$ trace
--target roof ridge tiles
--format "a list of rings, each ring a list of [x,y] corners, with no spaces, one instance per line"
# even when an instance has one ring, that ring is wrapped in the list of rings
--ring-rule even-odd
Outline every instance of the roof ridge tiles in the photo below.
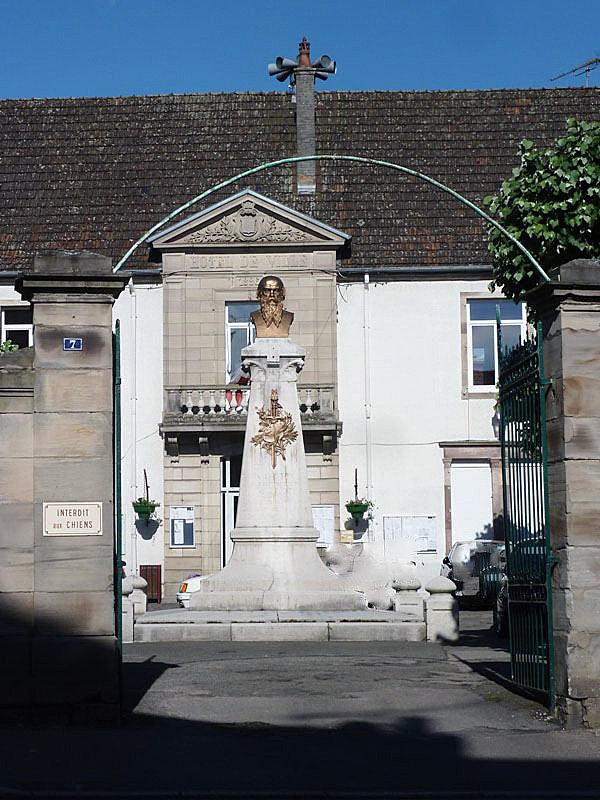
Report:
[[[289,99],[289,93],[280,91],[249,91],[205,92],[174,92],[138,94],[32,97],[10,98],[1,98],[0,103],[34,104],[55,102],[75,103],[90,103],[111,101],[127,101],[172,100],[189,100],[205,98],[246,98],[254,100],[259,97]],[[510,93],[560,94],[587,93],[600,93],[600,87],[574,87],[570,88],[550,87],[502,87],[483,89],[479,88],[439,89],[325,89],[316,93],[317,98],[366,95],[387,97],[400,95],[409,97],[438,96],[496,95]]]

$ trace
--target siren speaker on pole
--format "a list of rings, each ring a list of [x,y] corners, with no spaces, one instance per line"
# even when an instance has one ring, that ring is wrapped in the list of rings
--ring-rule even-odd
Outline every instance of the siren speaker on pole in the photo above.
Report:
[[[282,81],[286,79],[297,65],[295,61],[280,56],[276,58],[274,63],[268,63],[268,72],[269,76],[276,76],[278,80]]]
[[[322,55],[312,66],[319,72],[330,74],[336,74],[336,62],[332,60],[328,55]]]
[[[286,58],[280,56],[276,58],[275,62],[277,69],[281,70],[282,69],[286,69],[290,70],[297,66],[297,62],[294,60]]]

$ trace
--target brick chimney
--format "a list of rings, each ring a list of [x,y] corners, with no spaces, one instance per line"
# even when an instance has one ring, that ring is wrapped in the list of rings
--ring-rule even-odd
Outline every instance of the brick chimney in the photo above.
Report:
[[[299,46],[298,67],[294,70],[295,86],[296,110],[297,156],[304,156],[315,154],[316,150],[315,115],[315,69],[311,66],[310,53],[310,44],[305,36]],[[311,161],[297,163],[297,190],[299,194],[313,194],[316,190],[316,161]]]
[[[297,156],[308,156],[316,153],[315,114],[315,90],[314,86],[316,78],[326,80],[329,75],[336,73],[336,63],[324,54],[315,63],[311,63],[310,44],[305,36],[300,43],[296,61],[280,57],[268,67],[268,73],[281,81],[289,80],[295,88],[297,151]],[[297,163],[297,190],[299,194],[314,194],[316,190],[316,161],[307,161]]]

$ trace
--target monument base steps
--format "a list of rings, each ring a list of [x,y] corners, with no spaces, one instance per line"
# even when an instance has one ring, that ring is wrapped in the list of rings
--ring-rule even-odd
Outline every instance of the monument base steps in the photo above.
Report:
[[[180,641],[422,641],[426,639],[426,623],[404,621],[402,616],[393,611],[383,612],[373,610],[347,611],[343,613],[334,613],[323,611],[253,611],[191,611],[179,610],[151,612],[137,619],[134,630],[134,642]]]
[[[342,580],[325,566],[319,556],[314,543],[319,533],[313,528],[292,528],[282,527],[278,529],[258,528],[250,530],[237,528],[233,531],[234,549],[229,563],[218,573],[207,578],[191,598],[191,609],[199,611],[242,611],[289,610],[326,611],[360,610],[366,607],[365,595],[345,586]],[[297,532],[312,536],[310,541],[298,541],[292,537],[302,535]],[[260,537],[274,536],[273,530],[278,530],[279,540]]]

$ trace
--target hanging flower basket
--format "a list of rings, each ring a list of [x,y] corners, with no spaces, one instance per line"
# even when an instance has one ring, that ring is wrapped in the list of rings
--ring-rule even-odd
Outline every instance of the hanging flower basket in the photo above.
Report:
[[[372,507],[372,503],[370,501],[362,499],[354,499],[346,502],[345,507],[349,514],[357,521],[361,520],[366,512]]]
[[[132,503],[134,510],[138,517],[148,523],[149,519],[154,513],[156,508],[160,507],[160,503],[148,499],[144,497],[140,497]]]

